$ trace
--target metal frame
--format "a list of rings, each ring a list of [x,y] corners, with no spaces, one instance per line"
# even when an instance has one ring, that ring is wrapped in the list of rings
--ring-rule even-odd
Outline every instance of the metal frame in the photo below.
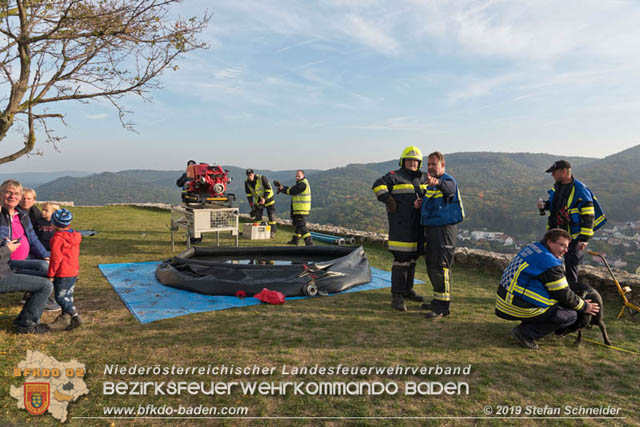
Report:
[[[174,206],[171,211],[171,220],[170,224],[172,252],[175,251],[175,232],[181,229],[185,229],[187,248],[191,247],[191,238],[201,238],[203,233],[216,232],[216,243],[219,247],[219,236],[220,232],[231,232],[231,235],[235,237],[235,247],[239,246],[238,236],[239,234],[239,208],[218,208],[214,209],[200,208],[189,208],[182,206]]]
[[[626,294],[632,295],[632,290],[628,287],[623,288],[618,281],[616,277],[604,255],[594,251],[589,250],[588,253],[594,256],[601,258],[604,262],[607,269],[612,277],[619,295],[623,298],[623,304],[617,316],[618,319],[622,317],[624,314],[625,309],[628,309],[632,317],[640,312],[640,306],[629,300]]]

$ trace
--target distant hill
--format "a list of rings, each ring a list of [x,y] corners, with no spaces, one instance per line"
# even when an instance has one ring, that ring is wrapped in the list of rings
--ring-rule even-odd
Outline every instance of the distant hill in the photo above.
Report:
[[[3,182],[8,179],[14,179],[19,181],[26,187],[30,187],[32,188],[51,181],[61,177],[80,177],[90,175],[92,172],[80,171],[62,171],[58,172],[33,172],[11,173],[0,173],[0,182]]]
[[[106,172],[95,174],[80,178],[64,177],[36,187],[39,200],[73,201],[78,205],[102,205],[115,202],[129,203],[134,202],[175,203],[179,203],[180,193],[175,190],[162,185],[141,181],[115,173]]]
[[[545,225],[546,217],[540,216],[534,204],[540,198],[546,198],[546,192],[553,184],[552,177],[544,172],[559,156],[540,153],[516,153],[471,152],[448,154],[446,168],[459,182],[466,214],[462,227],[477,229],[485,228],[507,232],[521,239],[536,239]],[[398,169],[398,159],[383,162],[349,165],[324,171],[306,170],[312,189],[312,211],[309,221],[372,231],[386,231],[387,222],[384,206],[375,199],[370,187],[375,179],[391,170]],[[103,173],[80,177],[65,177],[37,186],[38,199],[71,200],[80,205],[99,205],[112,202],[150,202],[179,203],[180,191],[174,183],[184,171],[127,170],[114,173]],[[574,175],[585,182],[596,194],[603,205],[608,218],[614,221],[640,220],[640,175],[636,172],[640,163],[640,145],[603,159],[579,157],[564,157],[572,163]],[[228,192],[236,194],[237,204],[244,213],[248,211],[244,190],[245,170],[234,166],[222,166],[229,171],[232,180]],[[295,170],[277,171],[255,169],[256,173],[267,175],[270,181],[279,180],[286,186],[294,183]],[[277,216],[288,217],[290,198],[282,195],[276,195]]]

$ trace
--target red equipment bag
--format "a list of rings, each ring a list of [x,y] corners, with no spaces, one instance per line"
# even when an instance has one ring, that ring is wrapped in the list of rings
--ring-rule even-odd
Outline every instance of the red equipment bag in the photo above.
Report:
[[[277,305],[284,304],[285,302],[285,297],[283,293],[276,291],[269,290],[264,288],[259,292],[252,297],[256,298],[265,303]]]

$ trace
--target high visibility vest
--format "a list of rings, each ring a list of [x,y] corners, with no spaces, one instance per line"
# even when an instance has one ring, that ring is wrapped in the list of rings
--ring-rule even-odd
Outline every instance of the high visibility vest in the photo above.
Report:
[[[246,186],[249,188],[254,201],[254,205],[257,205],[260,198],[266,199],[264,206],[267,207],[275,204],[273,189],[269,188],[265,188],[262,183],[262,176],[257,174],[255,176],[255,187],[253,188],[249,185]]]
[[[563,260],[555,257],[541,242],[535,242],[526,246],[515,256],[502,275],[496,300],[496,309],[508,315],[518,318],[528,318],[540,315],[559,302],[550,296],[549,290],[556,291],[569,286],[565,276],[551,283],[542,283],[537,277],[547,270],[558,266],[562,266]],[[582,299],[579,306],[574,309],[579,310],[583,304]]]
[[[600,205],[597,199],[590,189],[580,181],[574,178],[574,183],[566,204],[566,208],[569,214],[569,227],[568,231],[573,239],[583,235],[590,238],[596,231],[606,223],[606,218]],[[580,215],[594,215],[593,228],[589,228],[581,227]],[[552,187],[548,192],[549,196],[549,206],[552,206],[553,201],[555,194],[555,188]],[[585,202],[592,202],[594,206],[585,206]]]
[[[430,227],[456,224],[462,221],[464,217],[464,211],[460,194],[456,181],[452,176],[445,173],[439,179],[451,181],[456,185],[453,197],[447,200],[437,186],[428,186],[427,190],[422,202],[421,209],[421,225]]]
[[[310,186],[306,178],[303,178],[300,182],[304,183],[306,186],[305,190],[301,193],[292,196],[292,211],[293,215],[309,215],[311,208],[311,193]]]

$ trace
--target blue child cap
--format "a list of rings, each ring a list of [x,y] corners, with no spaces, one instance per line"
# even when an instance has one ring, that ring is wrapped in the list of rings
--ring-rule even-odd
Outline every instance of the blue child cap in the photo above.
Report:
[[[51,218],[51,223],[55,226],[61,228],[65,228],[70,225],[73,218],[72,214],[69,210],[62,208],[64,209],[59,209],[54,212]]]

